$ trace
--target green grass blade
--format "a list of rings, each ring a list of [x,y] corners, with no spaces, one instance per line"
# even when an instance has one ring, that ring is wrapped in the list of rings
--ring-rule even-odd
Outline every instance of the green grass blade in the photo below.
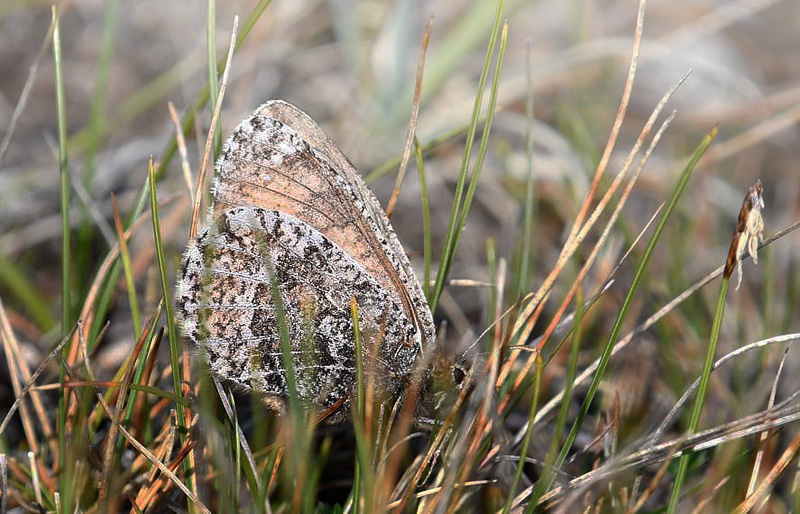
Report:
[[[209,94],[209,104],[212,118],[213,116],[219,93],[218,79],[219,75],[216,52],[216,11],[215,0],[208,0],[207,11],[207,29],[206,33],[207,63]],[[213,152],[214,157],[213,161],[215,161],[221,145],[221,120],[219,116],[217,125],[214,129]]]
[[[109,71],[111,66],[114,50],[115,33],[118,16],[118,8],[119,0],[110,0],[106,4],[103,38],[100,49],[90,111],[90,116],[87,128],[88,132],[88,142],[85,154],[85,163],[83,175],[83,182],[89,191],[95,166],[95,160],[101,144],[105,130]]]
[[[536,366],[534,376],[533,388],[531,401],[529,407],[528,423],[520,451],[519,460],[511,486],[503,509],[502,514],[509,514],[515,494],[520,482],[529,448],[535,416],[538,409],[538,402],[542,371],[543,371],[543,361],[540,354],[536,356]]]
[[[54,28],[53,39],[53,49],[55,72],[55,88],[59,151],[59,166],[61,181],[62,247],[61,334],[66,337],[72,322],[71,296],[70,253],[71,234],[69,217],[70,203],[70,182],[68,166],[66,117],[60,34],[60,21],[57,9],[52,7],[52,15]],[[67,453],[67,399],[66,390],[59,396],[58,415],[58,461],[60,465],[59,474],[59,488],[63,495],[62,501],[67,511],[71,511],[73,503],[72,488],[73,464]],[[59,383],[65,384],[67,376],[67,371],[63,362],[59,367]],[[65,345],[61,355],[67,356],[70,350],[69,345]]]
[[[141,334],[141,321],[138,298],[136,290],[134,277],[127,245],[124,236],[124,231],[117,204],[116,198],[112,193],[112,202],[114,213],[115,225],[125,279],[131,313],[132,322],[134,333],[134,340],[138,340]]]
[[[576,305],[572,344],[570,351],[564,389],[564,393],[560,409],[557,417],[555,430],[552,436],[550,448],[545,459],[543,471],[526,511],[530,513],[534,510],[546,487],[555,479],[558,468],[552,466],[566,422],[572,397],[573,386],[577,372],[578,361],[581,338],[581,327],[584,311],[582,287],[578,286],[576,293]]]
[[[711,332],[709,339],[709,343],[699,386],[696,394],[696,398],[689,425],[687,435],[694,433],[697,429],[705,400],[713,366],[716,348],[720,333],[725,307],[725,302],[731,276],[723,276]],[[688,468],[691,452],[687,450],[682,453],[671,492],[667,512],[670,514],[674,513],[679,501],[682,487]]]
[[[469,185],[462,210],[457,230],[455,234],[452,256],[459,241],[466,224],[466,220],[477,188],[478,180],[484,162],[493,120],[497,102],[497,98],[499,91],[499,83],[506,47],[508,31],[508,25],[507,21],[503,27],[500,40],[501,42],[491,90],[489,106],[477,157],[472,174],[470,178]]]
[[[169,348],[174,395],[181,397],[181,387],[182,375],[181,364],[179,355],[181,342],[178,335],[173,312],[171,288],[167,278],[166,261],[163,249],[157,199],[155,169],[154,164],[151,158],[148,168],[148,181],[150,193],[150,207],[155,247],[162,288],[162,293],[164,300],[169,339]],[[176,410],[177,424],[180,434],[180,442],[185,442],[189,435],[187,431],[185,409],[183,403],[176,403]],[[191,463],[193,459],[185,459],[184,463],[187,485],[192,492],[196,493],[196,485],[194,473]],[[190,512],[195,511],[196,507],[191,501],[188,505]]]
[[[97,63],[97,70],[93,89],[88,126],[88,143],[86,147],[82,179],[82,183],[88,193],[91,194],[94,174],[96,166],[96,157],[102,144],[106,121],[106,105],[109,71],[112,62],[118,6],[118,0],[107,1],[103,37]],[[81,297],[86,293],[86,277],[89,273],[92,257],[91,248],[95,246],[96,232],[87,206],[81,206],[81,221],[76,236],[77,242],[75,260],[75,280],[76,288]]]
[[[152,323],[147,327],[146,342],[139,359],[131,386],[134,384],[140,384],[145,371],[145,367],[153,344],[153,339],[157,332],[156,330],[164,302],[160,302],[157,307],[155,312],[152,317]],[[131,387],[126,405],[126,410],[123,423],[123,426],[128,427],[133,418],[136,401],[137,391]],[[121,455],[122,448],[124,443],[124,438],[119,438],[117,451]],[[145,408],[144,412],[148,412]]]
[[[160,276],[168,328],[170,359],[172,370],[173,390],[176,395],[181,396],[181,365],[179,356],[180,344],[173,313],[171,288],[168,280],[165,257],[163,248],[155,180],[155,168],[151,159],[148,169],[148,175],[151,218],[154,237],[155,248]],[[177,405],[179,424],[184,430],[184,410],[182,405]]]
[[[371,460],[366,456],[367,446],[365,441],[366,405],[365,376],[357,302],[352,297],[351,302],[351,314],[354,325],[354,342],[356,366],[356,404],[353,415],[354,431],[356,439],[356,457],[354,471],[353,489],[351,494],[353,509],[353,514],[359,514],[362,505],[361,496],[363,490],[368,489],[362,486],[362,479],[368,472],[368,464]],[[369,505],[365,498],[364,505]]]
[[[59,166],[61,181],[62,245],[62,307],[61,326],[62,336],[67,333],[72,321],[70,265],[71,247],[70,206],[70,181],[68,165],[67,138],[67,126],[62,64],[60,34],[60,22],[57,11],[53,7],[53,14],[55,26],[53,38],[53,47],[55,67],[55,73],[57,120],[59,160]]]
[[[461,211],[463,194],[465,194],[466,184],[473,144],[476,132],[492,58],[499,33],[504,0],[499,0],[488,46],[480,76],[469,127],[467,134],[461,168],[451,209],[447,232],[440,260],[440,264],[430,303],[431,309],[434,313],[441,295],[458,238],[457,228],[463,216]]]
[[[420,184],[421,200],[423,212],[423,257],[424,263],[422,287],[426,298],[430,298],[431,276],[432,245],[431,238],[431,224],[429,198],[425,173],[425,166],[422,151],[418,141],[415,137],[414,149],[417,167],[419,174]]]
[[[534,184],[533,175],[534,141],[533,134],[534,120],[534,99],[531,73],[531,48],[532,42],[529,37],[526,43],[526,63],[525,67],[526,75],[526,122],[525,126],[526,146],[526,183],[520,257],[517,274],[517,291],[515,297],[519,298],[528,290],[528,279],[531,269],[531,258],[533,234],[534,208]]]

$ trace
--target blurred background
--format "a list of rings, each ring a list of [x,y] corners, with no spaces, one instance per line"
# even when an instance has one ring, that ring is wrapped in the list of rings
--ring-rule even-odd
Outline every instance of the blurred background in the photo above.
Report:
[[[599,286],[671,190],[694,146],[717,124],[721,132],[693,176],[649,268],[648,279],[629,316],[631,328],[724,262],[743,196],[758,178],[764,185],[766,236],[795,221],[800,214],[800,3],[793,0],[650,0],[647,4],[640,58],[630,104],[600,191],[621,168],[645,121],[665,92],[691,70],[664,113],[677,109],[677,115],[650,159],[621,218],[585,284],[587,294]],[[463,152],[463,129],[468,124],[496,8],[495,1],[272,0],[234,56],[221,114],[223,141],[241,119],[267,99],[280,98],[299,106],[320,124],[362,173],[372,175],[371,186],[385,206],[405,143],[421,36],[430,16],[435,15],[427,58],[417,134],[422,145],[437,141],[425,160],[431,205],[434,265],[442,242]],[[518,253],[527,170],[525,100],[532,91],[535,112],[533,166],[536,213],[532,249],[533,289],[554,265],[611,133],[628,72],[638,5],[635,1],[508,0],[505,6],[509,35],[487,157],[451,277],[475,281],[448,287],[436,317],[447,322],[447,344],[467,347],[487,325],[489,303],[487,240],[495,242],[498,256],[513,262]],[[166,103],[183,113],[195,102],[206,82],[206,3],[151,0],[120,2],[76,0],[59,3],[71,170],[76,283],[74,303],[78,303],[114,235],[110,194],[116,193],[123,214],[130,211],[147,177],[148,157],[160,160],[175,130]],[[57,337],[60,288],[60,191],[52,48],[47,35],[51,19],[49,2],[4,0],[0,5],[0,134],[4,138],[21,98],[25,100],[13,133],[0,150],[0,292],[34,368]],[[613,361],[615,378],[606,392],[620,391],[628,416],[661,417],[701,368],[718,286],[714,283],[700,291]],[[797,330],[800,285],[800,238],[793,232],[762,251],[758,267],[747,261],[742,289],[730,295],[719,353],[765,337]],[[763,409],[783,349],[775,347],[737,360],[724,370],[708,426]],[[186,242],[189,214],[188,191],[176,158],[158,184],[170,270],[174,273]],[[414,265],[420,264],[423,238],[419,180],[412,159],[393,223]],[[114,371],[133,345],[127,301],[121,282],[97,365]],[[641,243],[600,305],[586,315],[599,346],[613,322],[642,250]],[[152,236],[147,227],[131,242],[137,282],[147,298],[144,316],[151,314],[161,290],[152,257]],[[256,1],[225,1],[217,3],[216,57],[225,57],[235,14],[243,24]],[[197,171],[212,111],[205,105],[187,142],[192,170]],[[588,250],[587,246],[557,284],[543,319],[556,308]],[[557,360],[545,379],[555,392],[561,379]],[[780,383],[784,396],[800,387],[796,373]],[[584,365],[597,356],[598,346],[586,339]],[[790,352],[788,370],[800,365],[797,352]],[[7,402],[11,387],[4,380],[0,392]]]

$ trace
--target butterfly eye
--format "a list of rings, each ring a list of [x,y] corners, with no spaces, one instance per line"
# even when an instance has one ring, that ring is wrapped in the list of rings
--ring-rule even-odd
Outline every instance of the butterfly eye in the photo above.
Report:
[[[462,384],[466,377],[466,372],[459,366],[457,365],[452,367],[452,375],[454,383],[458,386],[462,385]]]

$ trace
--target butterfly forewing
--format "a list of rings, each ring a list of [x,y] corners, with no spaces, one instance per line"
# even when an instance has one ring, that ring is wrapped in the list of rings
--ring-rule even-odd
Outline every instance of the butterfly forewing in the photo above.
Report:
[[[285,102],[273,101],[263,105],[249,118],[239,125],[229,140],[219,164],[214,190],[214,210],[215,216],[233,206],[245,204],[279,211],[294,217],[318,230],[346,252],[372,275],[389,293],[395,296],[418,330],[418,346],[428,346],[434,342],[433,322],[419,284],[398,240],[374,196],[349,162],[324,133],[305,113]]]

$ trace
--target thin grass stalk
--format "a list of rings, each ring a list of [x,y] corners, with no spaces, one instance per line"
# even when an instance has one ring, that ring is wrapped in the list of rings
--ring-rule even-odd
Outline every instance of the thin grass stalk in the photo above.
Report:
[[[595,374],[587,392],[586,397],[568,435],[565,443],[555,463],[557,469],[561,468],[582,424],[602,380],[623,323],[631,306],[634,297],[645,274],[646,267],[653,253],[667,222],[686,186],[699,160],[718,133],[718,128],[714,127],[711,131],[703,140],[692,155],[681,175],[670,199],[661,216],[634,276],[631,286],[623,302],[611,333],[605,345]],[[544,487],[543,491],[549,490],[552,481]]]
[[[461,168],[458,179],[446,234],[436,281],[430,303],[431,310],[435,312],[441,295],[455,248],[453,242],[456,237],[457,223],[460,217],[461,203],[464,194],[472,149],[482,105],[485,88],[491,62],[499,31],[504,0],[499,0],[494,22],[488,46],[480,76],[469,127],[467,134]]]
[[[506,20],[503,26],[500,38],[500,47],[494,72],[486,120],[483,131],[476,160],[471,177],[458,224],[458,229],[455,234],[451,259],[457,246],[466,224],[466,220],[469,213],[478,183],[478,179],[484,162],[488,145],[491,128],[497,103],[497,98],[499,90],[499,82],[505,53],[508,34],[508,21]]]
[[[422,286],[426,299],[430,299],[431,290],[431,265],[432,253],[431,230],[431,223],[429,199],[425,170],[425,165],[421,147],[415,136],[414,143],[414,149],[417,167],[419,175],[423,220],[423,260],[424,262]]]
[[[95,160],[105,131],[104,127],[106,119],[106,102],[108,90],[108,79],[113,57],[116,25],[118,17],[118,8],[119,0],[109,0],[106,4],[103,37],[98,58],[97,67],[90,110],[90,116],[87,128],[87,144],[85,154],[85,163],[83,175],[83,184],[91,191],[92,174],[95,168]]]
[[[162,241],[157,199],[155,166],[151,157],[148,167],[148,180],[150,192],[150,207],[155,247],[164,301],[169,340],[169,350],[174,394],[178,397],[182,397],[181,384],[182,377],[180,356],[181,342],[178,336],[173,311],[170,288],[167,276],[166,263]],[[186,423],[185,412],[186,408],[182,402],[176,403],[177,424],[180,434],[181,443],[185,445],[189,436]],[[189,490],[196,496],[197,492],[194,474],[190,458],[183,461]],[[191,513],[195,510],[195,505],[189,502],[188,507]]]
[[[147,328],[146,343],[143,353],[144,358],[140,359],[138,362],[126,407],[126,411],[124,421],[124,426],[129,426],[134,414],[134,410],[136,406],[136,399],[138,392],[134,387],[135,384],[141,384],[143,378],[148,357],[153,346],[153,338],[156,337],[156,329],[161,313],[163,306],[163,299],[157,306],[155,312],[152,317],[152,321]],[[122,449],[123,440],[119,438],[117,451],[121,453]],[[146,394],[143,398],[147,400]],[[144,411],[148,411],[145,406]]]
[[[480,175],[488,146],[488,143],[497,102],[497,97],[499,89],[499,83],[506,47],[508,32],[508,21],[506,20],[503,26],[500,37],[500,47],[494,72],[487,114],[476,161],[473,168],[463,206],[460,215],[458,226],[453,239],[453,251],[451,254],[451,261],[466,224],[466,220],[471,208]]]
[[[124,235],[124,231],[116,200],[116,196],[112,193],[112,205],[115,225],[125,279],[131,313],[132,322],[134,334],[134,339],[138,340],[141,334],[141,320],[139,306],[131,263],[127,245]]]
[[[416,139],[416,134],[419,111],[419,106],[422,89],[426,55],[429,43],[433,25],[434,15],[431,15],[424,32],[419,52],[416,74],[411,114],[409,124],[408,134],[406,140],[402,160],[395,181],[392,193],[386,207],[385,212],[387,217],[391,218],[394,211],[395,207],[405,175],[413,144]]]
[[[576,289],[576,302],[575,321],[573,331],[573,338],[569,356],[565,379],[564,394],[560,409],[557,417],[555,430],[551,440],[551,444],[544,463],[542,473],[535,488],[530,502],[524,512],[528,513],[533,512],[537,506],[540,498],[553,481],[560,466],[553,466],[553,461],[556,456],[559,442],[561,440],[569,412],[572,396],[573,387],[577,373],[578,360],[581,340],[581,327],[584,310],[582,285]]]
[[[201,164],[198,175],[195,195],[195,199],[192,210],[192,215],[189,233],[189,239],[194,239],[197,233],[200,221],[200,207],[205,195],[204,192],[209,161],[213,158],[212,154],[213,146],[213,137],[216,131],[221,113],[221,107],[227,87],[227,83],[233,55],[238,27],[238,16],[234,16],[230,42],[226,58],[224,70],[222,74],[221,83],[217,99],[213,106],[213,112],[211,122],[203,151]]]
[[[308,441],[309,429],[299,394],[296,370],[294,363],[292,343],[287,320],[284,300],[277,280],[273,262],[269,251],[266,246],[262,244],[262,252],[265,256],[275,315],[280,337],[281,361],[284,367],[288,401],[288,429],[290,432],[287,439],[290,465],[289,478],[292,483],[293,490],[291,495],[292,499],[293,511],[297,512],[311,494],[307,489],[308,485],[306,471],[311,467]],[[283,430],[287,429],[284,425]]]
[[[517,275],[517,287],[516,298],[521,297],[528,288],[528,279],[531,268],[531,259],[533,235],[534,207],[534,184],[533,175],[534,141],[533,129],[535,120],[534,115],[534,93],[532,84],[531,55],[532,40],[529,36],[526,41],[526,56],[525,67],[526,89],[526,120],[525,127],[526,149],[526,183],[524,207],[521,249]]]
[[[362,489],[362,476],[368,473],[368,464],[370,460],[367,456],[367,443],[365,433],[366,421],[366,405],[365,380],[362,343],[359,323],[358,308],[355,297],[351,297],[351,315],[353,322],[355,358],[356,362],[356,403],[353,418],[356,441],[356,455],[353,488],[351,493],[352,503],[352,513],[359,514],[362,510]],[[370,505],[364,497],[363,506]]]
[[[209,96],[209,101],[210,113],[213,118],[214,112],[217,101],[219,92],[218,79],[219,75],[217,62],[216,45],[216,9],[215,0],[208,0],[207,5],[206,49]],[[215,160],[221,146],[221,120],[218,119],[216,125],[213,129],[213,153]]]
[[[8,485],[8,481],[7,464],[5,455],[0,454],[0,514],[7,514]]]
[[[233,52],[235,54],[247,37],[258,19],[272,0],[260,0],[258,4],[253,8],[245,20],[237,34]],[[209,85],[205,84],[195,101],[189,108],[182,118],[181,128],[186,135],[193,129],[196,115],[203,107],[209,99]],[[155,173],[157,180],[162,176],[177,150],[177,138],[173,135],[161,156]],[[138,213],[142,211],[147,201],[148,191],[146,186],[140,193],[133,212]],[[224,73],[227,68],[224,62],[218,62],[219,70],[218,76]],[[133,216],[129,220],[133,219],[137,216]]]
[[[718,341],[725,308],[725,302],[731,276],[723,276],[722,280],[714,319],[709,339],[709,343],[699,386],[687,433],[691,434],[695,432],[699,424],[707,392],[714,361],[715,352]],[[684,451],[681,455],[670,496],[667,512],[670,514],[674,513],[680,498],[683,483],[685,479],[691,455],[691,451]]]
[[[71,276],[70,272],[71,238],[69,214],[70,198],[70,183],[66,143],[67,139],[65,96],[63,78],[60,33],[60,18],[55,6],[51,8],[53,28],[53,51],[55,71],[55,88],[59,149],[59,166],[61,181],[62,259],[61,273],[62,277],[61,298],[61,333],[65,336],[71,324]],[[58,455],[55,456],[59,479],[59,490],[64,492],[67,509],[72,510],[71,481],[72,477],[70,460],[67,456],[67,414],[68,394],[65,389],[59,396],[58,413]],[[59,384],[65,384],[67,377],[67,370],[63,363],[59,367]],[[63,351],[68,353],[69,349],[65,347]]]
[[[741,258],[747,251],[756,263],[758,259],[757,252],[758,242],[763,239],[763,222],[761,210],[764,206],[762,195],[762,185],[759,179],[749,190],[739,211],[737,223],[726,259],[716,312],[710,335],[707,353],[688,430],[689,436],[696,431],[703,408],[711,373],[714,368],[714,355],[720,332],[730,278],[737,263],[739,270],[739,281],[741,281]],[[691,452],[687,449],[681,456],[668,507],[669,514],[674,512],[680,498],[681,488],[687,472]]]
[[[541,354],[536,354],[536,365],[534,373],[533,390],[528,412],[529,412],[528,422],[524,438],[523,438],[516,470],[502,513],[503,514],[508,514],[512,506],[513,502],[525,465],[532,433],[533,422],[538,406],[539,393],[542,373],[543,369],[543,362]]]
[[[162,288],[162,295],[164,300],[170,347],[171,372],[174,392],[177,396],[181,396],[181,382],[179,351],[180,344],[175,323],[171,299],[170,285],[167,276],[166,261],[163,249],[156,188],[155,166],[151,157],[148,168],[148,174],[151,218],[154,237],[155,248]],[[183,405],[177,404],[178,423],[180,427],[186,429],[181,425],[183,418]],[[182,440],[188,434],[182,433]]]
[[[61,182],[62,246],[62,304],[61,329],[62,335],[66,334],[70,327],[72,318],[71,309],[71,277],[70,273],[71,241],[71,233],[69,216],[70,208],[70,181],[68,164],[67,139],[67,126],[63,70],[62,63],[60,33],[60,20],[57,10],[53,6],[52,13],[54,26],[53,45],[55,72],[55,87],[60,177]]]
[[[106,106],[109,70],[112,64],[118,7],[118,0],[112,0],[106,3],[103,36],[99,53],[90,109],[84,167],[82,177],[82,185],[90,194],[92,190],[93,178],[96,166],[96,158],[102,144],[104,131],[103,127],[106,122]],[[81,208],[81,223],[77,232],[76,273],[76,284],[83,292],[84,275],[90,268],[91,249],[96,234],[89,215],[89,206]]]

